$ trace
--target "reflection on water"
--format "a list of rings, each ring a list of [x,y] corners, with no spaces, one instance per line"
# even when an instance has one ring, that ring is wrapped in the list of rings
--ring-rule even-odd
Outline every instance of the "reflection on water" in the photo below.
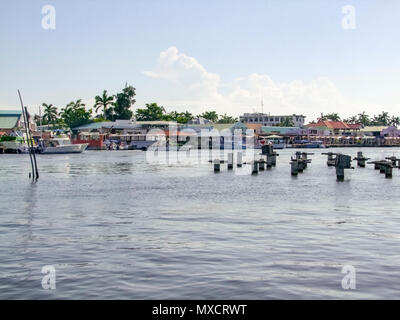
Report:
[[[290,174],[289,160],[293,150],[279,150],[278,167],[255,176],[237,174],[224,170],[215,176],[209,164],[189,165],[147,165],[145,153],[132,151],[110,152],[88,152],[78,155],[38,155],[41,178],[37,184],[30,184],[28,177],[30,165],[27,155],[0,155],[0,298],[135,298],[252,298],[256,299],[279,298],[398,298],[400,283],[397,279],[400,262],[400,221],[399,212],[400,170],[394,170],[393,179],[386,179],[371,167],[346,171],[344,183],[337,183],[334,168],[326,168],[326,158],[316,151],[312,163],[305,173],[293,179]],[[341,286],[343,264],[353,265],[357,271],[357,291],[344,291]],[[55,265],[57,272],[57,290],[43,291],[41,268],[46,265]],[[362,149],[366,156],[377,159],[400,154],[397,149],[375,149]],[[355,155],[358,149],[343,149],[344,153]]]

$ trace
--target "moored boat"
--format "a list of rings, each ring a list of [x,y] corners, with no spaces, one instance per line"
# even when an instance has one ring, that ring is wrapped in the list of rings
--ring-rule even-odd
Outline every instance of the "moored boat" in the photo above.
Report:
[[[264,137],[260,140],[260,144],[261,146],[263,145],[270,144],[272,145],[274,149],[284,149],[286,146],[286,144],[281,136],[275,135],[270,135],[272,136]]]
[[[88,145],[87,143],[83,144],[72,144],[69,138],[65,137],[59,137],[51,140],[45,141],[41,141],[38,149],[40,154],[64,154],[81,153],[86,150],[86,149]]]

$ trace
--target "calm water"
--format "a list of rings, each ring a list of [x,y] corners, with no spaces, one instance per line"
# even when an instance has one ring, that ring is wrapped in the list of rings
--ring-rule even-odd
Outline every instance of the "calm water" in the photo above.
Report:
[[[145,153],[140,151],[102,152],[90,151],[80,155],[38,155],[41,178],[37,184],[31,184],[27,177],[30,167],[28,155],[0,155],[0,299],[43,299],[50,298],[161,299],[184,298],[254,299],[361,298],[400,298],[400,170],[394,169],[393,179],[386,179],[370,165],[366,168],[346,171],[346,181],[337,183],[334,169],[326,167],[326,158],[317,151],[308,170],[297,178],[291,178],[289,160],[292,150],[282,150],[276,168],[253,177],[224,171],[214,175],[211,165],[157,166],[147,164]],[[356,291],[342,290],[342,265],[353,265],[356,269]],[[45,264],[56,267],[56,290],[42,290],[42,268]],[[374,159],[400,154],[400,149],[363,149],[364,154]],[[343,149],[344,153],[356,155],[357,149]]]

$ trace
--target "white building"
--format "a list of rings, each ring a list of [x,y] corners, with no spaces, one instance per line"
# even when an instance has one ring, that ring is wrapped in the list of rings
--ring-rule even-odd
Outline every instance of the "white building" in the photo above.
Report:
[[[240,121],[244,123],[249,123],[260,124],[263,126],[277,126],[288,118],[291,119],[295,127],[303,127],[305,122],[306,116],[293,114],[294,115],[273,115],[262,113],[246,113],[240,117]]]

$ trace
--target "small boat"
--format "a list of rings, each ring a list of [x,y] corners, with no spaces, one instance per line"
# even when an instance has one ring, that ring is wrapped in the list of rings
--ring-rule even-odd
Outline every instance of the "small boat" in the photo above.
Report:
[[[270,135],[272,136],[264,137],[260,140],[260,145],[272,144],[273,148],[276,149],[283,149],[287,146],[286,145],[282,137],[277,135]]]
[[[141,134],[133,134],[131,135],[130,136],[130,143],[128,140],[128,149],[131,150],[140,150],[147,151],[149,147],[158,142],[158,137],[156,136]]]
[[[28,153],[29,148],[27,142],[25,135],[20,136],[18,135],[14,135],[12,136],[4,136],[0,138],[0,146],[5,153]],[[32,140],[32,142],[35,148],[34,142]]]
[[[81,153],[87,149],[88,145],[87,143],[83,144],[72,144],[70,139],[66,137],[60,137],[58,138],[54,138],[51,140],[45,141],[41,141],[38,149],[40,154],[64,154]]]
[[[302,147],[305,148],[325,148],[325,146],[322,141],[305,141],[302,143]]]

